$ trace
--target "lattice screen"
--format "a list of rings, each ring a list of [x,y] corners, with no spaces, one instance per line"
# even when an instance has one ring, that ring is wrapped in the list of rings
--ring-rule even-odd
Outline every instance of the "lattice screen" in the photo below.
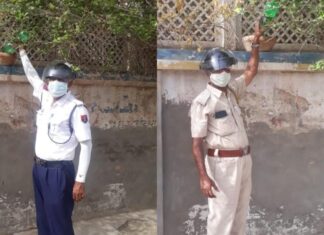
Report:
[[[156,49],[153,49],[141,42],[136,41],[131,38],[124,38],[118,37],[106,29],[98,27],[91,27],[83,36],[76,38],[76,44],[72,47],[67,49],[68,60],[70,63],[79,65],[83,71],[94,73],[108,72],[115,73],[129,73],[134,75],[151,76],[155,77],[156,71]],[[29,43],[32,45],[26,49],[32,61],[37,62],[41,64],[45,64],[49,61],[61,59],[57,52],[57,48],[50,48],[49,45],[44,53],[44,41],[47,41],[48,37],[51,37],[47,28],[47,18],[34,17],[28,23],[39,29],[37,36],[38,40]],[[14,20],[0,15],[0,46],[7,40],[13,25],[15,24]],[[131,55],[136,55],[137,59],[131,58]]]
[[[198,0],[185,0],[181,12],[177,10],[180,6],[177,5],[179,1],[171,0],[165,0],[160,2],[158,6],[158,40],[182,41],[186,41],[190,35],[193,41],[214,41],[215,39],[213,19],[214,18],[210,17],[213,13],[214,5],[212,0],[196,1]]]
[[[279,14],[277,20],[278,28],[274,29],[270,29],[265,32],[265,35],[270,36],[276,36],[278,45],[286,46],[290,49],[300,50],[303,46],[305,49],[310,48],[315,45],[320,45],[324,46],[324,24],[322,27],[318,27],[318,31],[314,34],[310,34],[309,31],[311,24],[315,17],[315,11],[317,11],[321,0],[308,0],[302,1],[304,6],[300,8],[301,23],[298,23],[298,25],[294,25],[290,19],[290,17],[284,9]],[[250,11],[245,12],[242,18],[242,28],[241,28],[243,36],[251,34],[253,31],[253,22],[262,14],[264,5],[267,0],[259,0],[257,5]],[[301,30],[297,30],[298,26]]]
[[[81,65],[86,66],[92,68],[106,68],[112,71],[119,71],[123,72],[127,70],[127,64],[125,59],[127,52],[127,42],[122,38],[118,38],[108,31],[98,27],[94,27],[89,29],[87,33],[77,39],[78,44],[76,46],[75,50],[71,50],[71,53],[69,53],[71,61],[78,61],[81,57]]]
[[[220,21],[219,13],[219,4],[227,1],[213,0],[158,0],[158,47],[183,47],[184,45],[190,47],[198,47],[223,46],[233,49],[242,49],[241,37],[252,33],[254,22],[263,11],[263,7],[266,0],[259,0],[255,8],[252,8],[241,17],[223,22]],[[279,14],[279,22],[285,22],[278,31],[269,30],[266,34],[275,34],[278,39],[276,46],[276,50],[294,50],[314,48],[319,49],[313,45],[323,45],[324,35],[324,28],[319,28],[317,33],[310,35],[307,30],[307,28],[314,17],[314,12],[318,7],[319,2],[324,0],[311,0],[305,1],[305,6],[300,13],[304,20],[304,25],[300,25],[303,30],[300,31],[296,30],[289,20],[288,14],[284,11]],[[225,27],[225,31],[220,28]]]

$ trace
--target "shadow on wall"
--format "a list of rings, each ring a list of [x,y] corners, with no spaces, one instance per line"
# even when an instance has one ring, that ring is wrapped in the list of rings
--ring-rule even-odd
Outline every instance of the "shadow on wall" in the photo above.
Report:
[[[324,178],[323,172],[324,164],[322,160],[324,132],[323,130],[313,130],[307,133],[292,134],[284,130],[274,132],[266,123],[255,123],[249,125],[248,133],[252,150],[253,166],[253,186],[247,232],[248,235],[274,234],[286,235],[295,234],[324,234],[322,223],[324,216],[324,190],[323,186]],[[173,104],[165,102],[163,106],[163,152],[164,180],[165,184],[164,191],[164,234],[184,234],[188,235],[205,234],[205,229],[208,210],[205,199],[201,195],[199,188],[198,176],[191,153],[190,120],[188,116],[189,104]]]
[[[150,128],[139,127],[135,128],[113,129],[104,130],[96,128],[92,128],[93,144],[93,153],[86,184],[87,198],[82,202],[77,204],[74,216],[75,220],[91,218],[124,211],[131,211],[149,208],[156,208],[156,128]],[[0,192],[0,234],[15,232],[30,228],[35,226],[35,217],[33,197],[31,173],[34,151],[34,143],[35,133],[31,133],[24,130],[14,130],[6,124],[0,124],[0,181],[1,185]]]

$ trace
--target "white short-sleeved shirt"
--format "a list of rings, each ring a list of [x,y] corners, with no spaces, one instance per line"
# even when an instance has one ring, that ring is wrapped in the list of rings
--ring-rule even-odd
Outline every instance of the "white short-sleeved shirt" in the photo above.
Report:
[[[191,106],[190,112],[191,122],[191,133],[193,138],[204,138],[209,148],[220,149],[238,149],[247,147],[249,143],[241,114],[241,110],[236,100],[243,95],[246,89],[244,74],[241,76],[232,80],[229,85],[229,88],[226,94],[220,90],[208,84],[206,89],[195,98]]]
[[[79,142],[91,140],[91,133],[89,119],[89,114],[82,102],[78,100],[69,92],[57,101],[53,102],[53,98],[44,87],[44,83],[40,80],[39,84],[35,85],[33,95],[39,99],[41,103],[41,107],[37,112],[37,116],[36,121],[37,129],[35,149],[36,155],[40,158],[51,161],[60,160],[73,160],[75,155],[75,150]],[[70,126],[71,126],[73,130],[71,134]]]

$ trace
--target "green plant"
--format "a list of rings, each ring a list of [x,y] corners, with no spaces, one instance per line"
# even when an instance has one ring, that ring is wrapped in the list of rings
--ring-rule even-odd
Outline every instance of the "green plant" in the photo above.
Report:
[[[2,52],[13,55],[14,54],[16,53],[16,49],[14,45],[15,44],[23,44],[28,42],[29,40],[29,34],[25,31],[21,31],[16,35],[18,36],[11,41],[13,42],[5,42],[1,48],[1,52]]]
[[[322,59],[318,61],[313,64],[309,67],[310,70],[315,71],[324,71],[324,59]]]
[[[300,33],[307,36],[308,40],[312,40],[319,47],[323,49],[323,45],[321,45],[320,40],[320,35],[324,35],[324,2],[321,0],[310,0],[306,1],[302,0],[267,0],[264,6],[264,10],[267,6],[267,4],[273,6],[272,12],[276,11],[277,7],[278,12],[283,14],[285,17],[274,17],[263,25],[264,29],[266,35],[270,36],[271,35],[273,36],[280,35],[283,30],[288,27],[295,32]],[[246,1],[241,1],[237,4],[237,8],[240,9],[239,14],[243,15],[248,12],[255,16],[259,16],[266,15],[266,10],[260,12],[256,6],[259,4],[257,0],[244,0]],[[305,16],[307,15],[311,15],[311,18]],[[305,44],[307,41],[305,38]],[[303,42],[301,48],[301,50],[303,46]]]
[[[155,17],[156,11],[155,1],[151,0],[58,0],[0,0],[0,28],[6,36],[6,42],[14,43],[17,33],[24,31],[28,32],[30,38],[25,47],[36,48],[43,54],[51,53],[54,49],[60,58],[67,58],[71,53],[78,54],[79,47],[77,49],[78,40],[86,34],[91,34],[92,28],[100,28],[104,31],[108,31],[120,37],[125,37],[135,39],[147,44],[151,45],[155,44],[155,37],[156,21]],[[101,40],[100,36],[94,34],[90,36],[96,37]],[[89,45],[91,48],[97,45]]]
[[[271,3],[282,13],[284,10],[284,18],[274,17],[269,21],[264,24],[264,30],[266,35],[271,36],[276,36],[281,34],[284,29],[288,27],[295,32],[299,33],[303,35],[308,35],[302,37],[305,42],[301,43],[299,51],[301,51],[306,43],[311,41],[318,49],[323,50],[324,48],[323,42],[324,38],[324,1],[320,0],[306,0],[308,1],[300,0],[268,0],[267,3]],[[242,3],[241,1],[242,10],[239,14],[243,14],[247,11],[254,12],[254,14],[261,14],[254,11],[257,1],[253,0],[247,0]],[[319,60],[309,67],[310,69],[320,71],[324,70],[324,60]],[[310,18],[304,17],[307,15],[313,16]]]
[[[192,41],[193,35],[192,28],[197,28],[201,30],[205,27],[211,27],[210,24],[216,29],[214,33],[218,33],[217,28],[227,31],[231,31],[230,33],[236,33],[236,28],[229,25],[229,27],[224,27],[225,23],[231,21],[235,17],[240,16],[244,16],[250,19],[252,18],[257,19],[263,16],[267,19],[262,26],[266,36],[273,36],[280,35],[284,30],[288,28],[302,35],[301,38],[306,38],[310,40],[304,40],[304,43],[312,41],[319,47],[323,48],[320,42],[324,29],[324,0],[268,0],[264,1],[252,0],[212,1],[213,9],[208,11],[208,15],[203,11],[197,8],[189,12],[184,0],[177,0],[175,1],[176,11],[170,11],[159,16],[162,25],[165,21],[167,25],[170,20],[177,22],[175,19],[180,18],[185,24],[180,27],[171,28],[174,32],[178,33],[180,40]],[[206,14],[204,17],[210,19],[207,23],[202,24],[205,18],[197,20],[197,25],[191,25],[201,15]],[[197,1],[202,9],[206,9],[205,5],[212,5],[203,1]],[[301,43],[301,50],[303,47],[303,43]],[[311,15],[310,18],[305,16]],[[251,34],[253,27],[251,27]],[[159,3],[162,5],[165,3]]]

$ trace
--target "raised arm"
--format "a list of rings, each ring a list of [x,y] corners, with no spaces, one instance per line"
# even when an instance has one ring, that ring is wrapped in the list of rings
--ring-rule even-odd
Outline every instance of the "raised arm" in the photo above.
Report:
[[[43,86],[43,82],[39,76],[37,72],[31,63],[29,59],[25,50],[24,49],[20,49],[19,52],[21,60],[25,74],[30,84],[33,86],[34,90],[38,90],[39,88]]]
[[[252,45],[252,49],[250,59],[249,59],[247,67],[244,73],[245,77],[245,83],[247,87],[250,84],[257,73],[258,69],[259,61],[259,47],[261,32],[259,24],[259,21],[257,21],[255,25],[254,40],[253,38]]]

